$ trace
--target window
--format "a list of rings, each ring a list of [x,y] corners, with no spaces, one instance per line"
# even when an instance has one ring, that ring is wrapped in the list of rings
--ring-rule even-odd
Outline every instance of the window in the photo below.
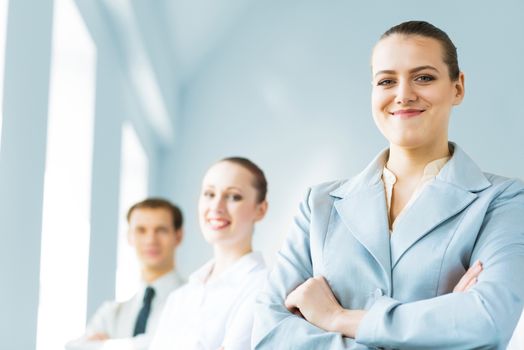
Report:
[[[54,7],[54,26],[51,59],[50,93],[47,143],[46,166],[44,184],[43,222],[40,273],[40,294],[37,335],[37,350],[61,349],[67,341],[80,335],[85,329],[90,221],[91,170],[93,138],[96,49],[73,0],[56,0]]]
[[[145,199],[148,193],[147,187],[148,181],[148,159],[143,147],[133,127],[129,122],[124,122],[122,130],[122,154],[121,169],[119,223],[118,252],[116,284],[116,300],[121,301],[131,298],[137,288],[139,266],[134,251],[129,245],[127,239],[127,230],[126,213],[130,206],[139,201]]]
[[[7,24],[7,20],[8,0],[0,0],[0,109],[2,112],[0,112],[0,146],[1,144],[2,124],[3,110],[3,97],[4,75],[4,71],[5,61],[4,63],[5,55],[5,43]]]

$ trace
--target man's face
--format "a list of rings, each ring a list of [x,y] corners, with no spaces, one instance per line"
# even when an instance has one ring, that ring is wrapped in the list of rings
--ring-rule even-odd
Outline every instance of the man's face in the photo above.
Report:
[[[173,268],[175,250],[182,238],[182,230],[175,230],[171,214],[167,209],[161,208],[140,208],[133,211],[129,219],[129,231],[128,238],[131,245],[135,247],[136,253],[139,260],[144,268],[160,272],[164,272]]]

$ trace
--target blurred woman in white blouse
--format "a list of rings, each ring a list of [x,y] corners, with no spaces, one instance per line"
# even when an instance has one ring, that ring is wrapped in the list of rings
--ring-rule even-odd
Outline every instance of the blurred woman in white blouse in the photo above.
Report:
[[[196,349],[218,349],[233,350],[250,348],[251,335],[255,298],[266,278],[266,268],[261,254],[252,251],[252,239],[255,223],[264,218],[268,205],[266,200],[267,182],[261,169],[247,158],[234,157],[224,159],[211,166],[204,177],[199,202],[199,220],[201,229],[206,241],[213,246],[214,258],[191,275],[188,284],[173,292],[168,299],[156,334],[151,345],[150,350],[173,349],[191,350]]]

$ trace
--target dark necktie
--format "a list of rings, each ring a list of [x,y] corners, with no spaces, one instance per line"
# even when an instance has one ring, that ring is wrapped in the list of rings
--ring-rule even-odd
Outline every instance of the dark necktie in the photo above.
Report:
[[[135,325],[133,336],[137,336],[137,335],[145,333],[148,318],[150,313],[151,307],[151,302],[155,294],[155,290],[153,288],[148,286],[145,291],[143,301],[143,305],[138,315]]]

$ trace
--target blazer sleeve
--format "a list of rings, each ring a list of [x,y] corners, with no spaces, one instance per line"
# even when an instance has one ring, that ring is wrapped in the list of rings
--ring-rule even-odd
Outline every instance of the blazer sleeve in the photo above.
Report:
[[[269,276],[266,286],[258,296],[255,308],[255,316],[252,340],[253,349],[356,349],[354,340],[344,337],[340,334],[327,332],[311,324],[304,319],[289,312],[284,305],[285,299],[289,293],[313,275],[312,261],[309,237],[309,231],[311,214],[310,205],[311,188],[300,205],[298,214],[294,218],[291,230],[278,254],[276,264]]]
[[[475,285],[468,292],[448,294],[429,299],[408,303],[403,303],[385,296],[378,298],[362,321],[357,332],[356,340],[368,346],[384,346],[406,349],[505,349],[520,316],[524,300],[524,188],[519,181],[514,181],[488,206],[470,261],[481,260],[484,268]]]

